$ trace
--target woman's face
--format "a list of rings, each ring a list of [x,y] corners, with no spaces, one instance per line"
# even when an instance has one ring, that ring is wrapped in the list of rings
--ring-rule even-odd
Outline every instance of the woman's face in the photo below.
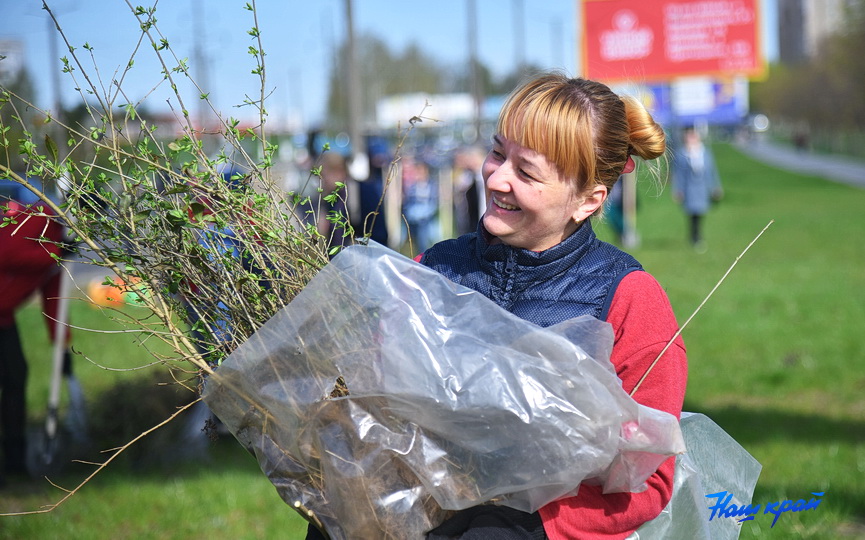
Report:
[[[603,202],[606,196],[606,187],[596,185],[587,196],[580,196],[575,190],[573,181],[561,175],[556,166],[543,155],[498,135],[493,138],[493,147],[484,162],[482,171],[487,195],[487,206],[483,219],[483,224],[487,231],[509,245],[534,251],[543,251],[560,243],[578,228],[577,223],[589,217]]]

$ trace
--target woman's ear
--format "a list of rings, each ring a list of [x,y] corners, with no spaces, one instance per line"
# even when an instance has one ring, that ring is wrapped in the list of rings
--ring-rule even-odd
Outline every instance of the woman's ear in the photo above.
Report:
[[[594,214],[604,203],[608,195],[608,188],[601,184],[596,184],[587,193],[572,216],[575,222],[579,223]]]

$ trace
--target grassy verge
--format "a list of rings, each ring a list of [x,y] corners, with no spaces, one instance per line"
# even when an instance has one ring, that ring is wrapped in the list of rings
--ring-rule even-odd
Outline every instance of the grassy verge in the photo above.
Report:
[[[151,468],[140,470],[124,465],[111,465],[62,506],[47,514],[0,518],[0,538],[57,540],[101,538],[147,540],[207,538],[267,539],[305,538],[306,523],[280,500],[275,490],[259,470],[254,459],[228,437],[212,445],[200,460],[184,462],[157,470]],[[3,491],[2,511],[33,510],[58,500],[64,494],[44,482],[12,485]],[[71,465],[57,480],[65,487],[71,487],[93,468],[83,465]]]
[[[865,537],[865,491],[861,486],[865,463],[865,379],[861,367],[865,346],[861,333],[865,325],[865,250],[861,249],[865,222],[865,191],[814,178],[777,171],[746,158],[730,146],[715,147],[727,196],[706,218],[707,253],[695,254],[686,241],[686,221],[666,190],[657,196],[655,188],[641,187],[639,213],[640,247],[632,251],[666,288],[681,322],[690,315],[742,250],[771,219],[774,223],[684,332],[691,365],[686,410],[706,413],[745,447],[764,466],[754,497],[754,503],[807,499],[816,491],[826,492],[820,507],[809,511],[783,514],[771,528],[771,515],[760,515],[743,525],[742,538],[850,539]],[[0,518],[0,538],[304,538],[305,524],[282,502],[250,456],[225,437],[196,459],[143,470],[130,464],[111,467],[61,507],[47,515]],[[21,313],[31,367],[30,402],[34,420],[42,418],[49,380],[44,333],[35,306]],[[100,363],[120,368],[146,364],[151,358],[128,336],[76,332],[75,345]],[[44,482],[8,486],[0,495],[0,512],[31,510],[59,499],[63,493]],[[88,396],[95,401],[121,379],[140,377],[142,372],[107,372],[80,360],[75,368]],[[100,327],[102,317],[85,306],[76,306],[72,319],[81,326]],[[86,465],[71,465],[58,479],[70,488],[93,469]],[[611,238],[603,223],[596,227],[603,237]]]
[[[306,523],[278,497],[278,493],[258,468],[256,461],[230,435],[186,446],[184,416],[147,437],[106,468],[61,506],[47,514],[0,517],[0,539],[168,539],[215,538],[262,539],[305,538]],[[192,394],[177,385],[157,384],[172,380],[164,367],[146,367],[154,361],[148,347],[167,354],[157,343],[139,343],[135,334],[115,334],[124,328],[109,319],[100,311],[81,302],[70,302],[70,323],[101,332],[73,331],[73,347],[82,354],[74,357],[74,372],[86,397],[92,443],[88,449],[75,448],[68,436],[60,437],[59,459],[102,461],[109,455],[97,452],[117,447],[168,417],[173,411],[173,404],[191,399]],[[28,386],[29,415],[34,429],[42,428],[49,394],[51,353],[38,303],[24,308],[17,316],[30,371]],[[0,490],[0,513],[33,511],[62,500],[65,493],[45,480],[9,479],[7,486]],[[71,490],[96,468],[91,464],[71,462],[49,479],[63,488]],[[68,410],[68,394],[64,385],[62,411]]]

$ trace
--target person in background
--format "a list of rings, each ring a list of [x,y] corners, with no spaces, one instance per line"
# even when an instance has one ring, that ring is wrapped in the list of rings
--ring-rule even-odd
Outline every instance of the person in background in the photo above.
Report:
[[[332,246],[345,244],[343,237],[344,230],[331,220],[336,214],[351,217],[349,207],[352,203],[357,201],[356,186],[349,174],[347,158],[340,153],[329,151],[322,154],[320,159],[321,167],[320,179],[322,192],[316,207],[317,228],[320,234],[327,238]],[[323,198],[335,193],[337,195],[333,202],[328,202]],[[338,187],[341,183],[343,187]]]
[[[402,209],[408,230],[409,241],[415,251],[420,251],[430,246],[437,239],[438,219],[438,185],[431,176],[429,167],[419,156],[405,156],[401,159],[403,179],[403,202]]]
[[[615,338],[611,361],[626,393],[631,393],[679,328],[664,289],[632,256],[596,238],[592,225],[620,174],[634,170],[633,154],[650,161],[663,155],[666,149],[665,133],[637,99],[617,95],[602,83],[546,72],[527,81],[510,95],[500,114],[492,147],[481,169],[485,184],[486,210],[474,232],[436,244],[419,255],[416,259],[456,282],[480,292],[511,313],[544,327],[586,314],[611,323]],[[671,498],[675,458],[669,458],[647,482],[647,489],[640,493],[603,493],[600,486],[584,483],[576,495],[551,502],[532,514],[502,506],[488,505],[462,510],[428,534],[428,539],[622,539],[659,514]],[[686,386],[687,364],[684,342],[678,336],[632,396],[639,403],[680,416]]]
[[[623,184],[624,180],[621,177],[611,188],[605,203],[604,214],[606,220],[615,235],[616,241],[619,245],[623,244],[625,232],[624,213]]]
[[[355,232],[355,238],[359,238],[367,234],[371,240],[383,245],[388,245],[388,229],[382,198],[384,194],[385,172],[391,160],[386,140],[377,136],[368,136],[367,145],[370,172],[369,177],[365,180],[357,182],[359,201],[357,212],[353,212],[350,216],[352,226]]]
[[[483,179],[481,175],[481,169],[486,153],[483,149],[477,146],[469,146],[456,151],[454,158],[454,214],[457,235],[468,233],[475,230],[483,208]]]
[[[682,207],[688,220],[689,240],[694,249],[699,252],[706,252],[706,246],[702,232],[704,214],[708,212],[713,202],[720,200],[723,193],[713,154],[704,144],[699,132],[694,127],[688,127],[683,131],[682,144],[674,156],[672,166],[672,177],[673,197]]]
[[[63,240],[62,225],[53,219],[51,210],[19,185],[7,180],[2,180],[4,196],[0,197],[0,210],[8,224],[0,229],[0,436],[2,440],[3,474],[7,477],[24,477],[28,476],[26,425],[27,421],[26,396],[28,365],[23,351],[15,313],[37,292],[41,298],[45,320],[51,340],[62,339],[67,345],[70,337],[67,329],[62,336],[57,336],[56,322],[62,269],[53,257],[62,255],[60,244]],[[72,373],[68,348],[64,358],[64,376]]]

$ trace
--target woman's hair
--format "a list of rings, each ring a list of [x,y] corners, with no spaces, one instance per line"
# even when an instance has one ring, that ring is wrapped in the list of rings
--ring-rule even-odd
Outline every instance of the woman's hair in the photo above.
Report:
[[[602,83],[580,78],[572,78],[553,72],[534,77],[513,91],[502,108],[497,125],[498,133],[508,139],[542,154],[557,166],[562,174],[575,180],[579,192],[600,183],[610,190],[623,171],[630,154],[647,160],[654,159],[664,155],[666,148],[665,133],[639,101],[631,96],[618,96]]]

